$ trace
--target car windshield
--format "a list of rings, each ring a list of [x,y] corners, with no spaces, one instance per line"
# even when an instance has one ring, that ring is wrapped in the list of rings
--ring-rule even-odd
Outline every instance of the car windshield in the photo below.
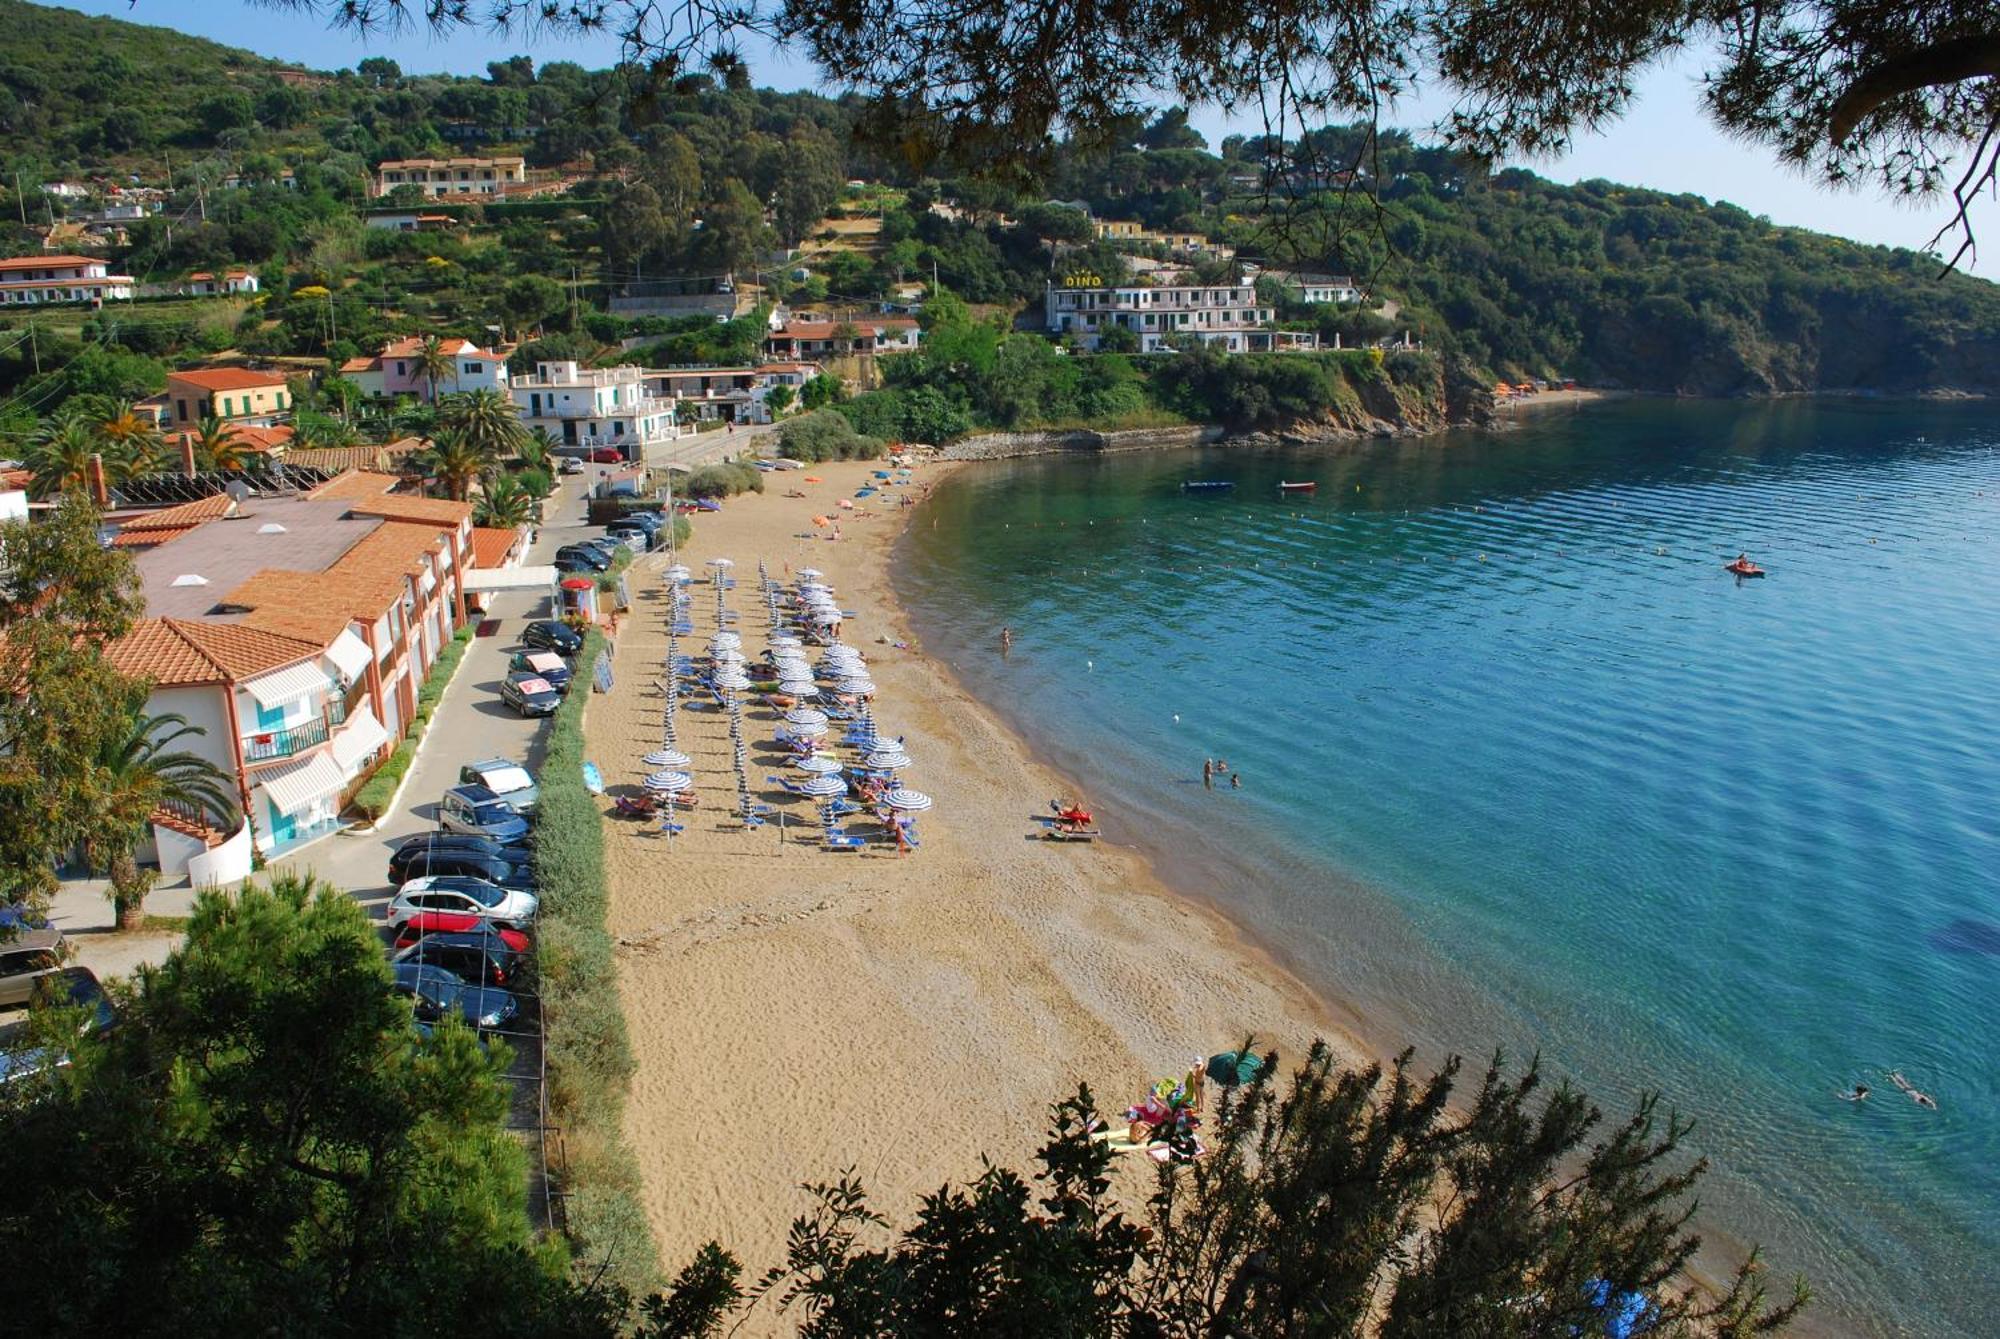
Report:
[[[489,825],[501,824],[518,817],[513,809],[507,805],[495,802],[474,806],[474,818],[476,822]]]
[[[447,891],[460,893],[484,906],[491,907],[499,904],[505,897],[504,890],[481,881],[470,879],[456,879],[448,881],[441,881],[435,886]]]

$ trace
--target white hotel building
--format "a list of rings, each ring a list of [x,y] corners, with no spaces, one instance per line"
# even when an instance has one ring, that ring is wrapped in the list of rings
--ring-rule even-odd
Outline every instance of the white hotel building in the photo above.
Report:
[[[1118,325],[1134,331],[1142,353],[1171,352],[1175,341],[1192,338],[1236,353],[1317,348],[1317,336],[1309,332],[1280,331],[1268,328],[1276,317],[1272,308],[1260,306],[1253,286],[1050,286],[1045,292],[1045,324],[1051,332],[1072,336],[1083,349],[1096,350],[1102,330]]]
[[[108,274],[106,261],[75,255],[51,255],[0,260],[0,304],[50,304],[132,299],[134,292],[132,276]]]
[[[538,362],[535,375],[513,378],[508,389],[528,429],[544,428],[564,446],[617,449],[626,461],[644,460],[647,447],[673,440],[678,434],[672,400],[648,392],[646,371],[636,366],[586,370],[574,361]]]

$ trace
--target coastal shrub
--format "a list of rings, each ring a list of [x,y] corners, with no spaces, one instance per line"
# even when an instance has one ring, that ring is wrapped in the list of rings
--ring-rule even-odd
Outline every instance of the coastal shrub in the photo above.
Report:
[[[372,821],[379,820],[387,811],[403,778],[413,764],[423,734],[447,685],[461,662],[474,630],[470,623],[457,630],[439,653],[419,690],[416,710],[395,750],[357,790],[350,804]]]
[[[536,939],[550,1112],[561,1130],[567,1165],[549,1169],[564,1199],[568,1235],[577,1270],[641,1296],[657,1282],[657,1252],[637,1196],[637,1165],[623,1142],[622,1113],[634,1063],[616,982],[611,940],[605,925],[608,900],[601,814],[583,782],[583,718],[591,695],[586,676],[606,641],[593,627],[577,660],[580,681],[552,718],[539,784],[541,792],[533,858],[542,900]]]
[[[784,457],[814,463],[837,459],[876,459],[884,453],[885,443],[880,439],[859,434],[844,414],[834,410],[817,410],[788,420],[779,432],[779,453]]]
[[[764,488],[764,475],[751,464],[741,462],[724,462],[704,466],[696,470],[683,481],[678,491],[683,496],[696,499],[725,497],[747,492],[762,492]]]

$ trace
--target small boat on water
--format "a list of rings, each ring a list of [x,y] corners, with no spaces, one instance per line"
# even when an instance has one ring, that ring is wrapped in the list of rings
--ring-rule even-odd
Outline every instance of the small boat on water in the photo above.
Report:
[[[1305,494],[1314,493],[1317,488],[1317,481],[1294,482],[1281,480],[1278,487],[1281,494]]]
[[[1725,570],[1739,577],[1749,577],[1760,578],[1767,574],[1764,569],[1740,556],[1737,560],[1724,564]]]
[[[1234,481],[1224,480],[1191,480],[1180,483],[1182,491],[1199,492],[1218,492],[1232,490],[1235,486]]]

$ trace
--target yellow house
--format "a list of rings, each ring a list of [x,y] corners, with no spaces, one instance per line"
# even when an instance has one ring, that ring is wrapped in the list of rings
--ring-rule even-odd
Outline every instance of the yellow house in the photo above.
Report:
[[[285,378],[281,373],[232,368],[175,371],[167,376],[167,396],[172,427],[192,428],[203,418],[211,416],[233,422],[268,425],[275,416],[289,412],[292,407]]]
[[[1101,240],[1110,240],[1114,239],[1133,240],[1143,237],[1145,231],[1142,225],[1136,221],[1122,220],[1100,220],[1092,220],[1097,238]]]

